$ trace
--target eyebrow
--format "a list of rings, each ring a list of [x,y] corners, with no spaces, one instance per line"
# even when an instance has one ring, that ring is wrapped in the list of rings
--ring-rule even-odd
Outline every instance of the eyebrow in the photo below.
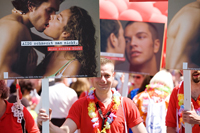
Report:
[[[51,11],[52,10],[56,12],[59,10],[52,7],[49,7]]]
[[[59,15],[63,18],[63,15],[60,13]]]
[[[142,32],[138,32],[134,35],[143,34],[150,35],[146,32],[140,31]],[[129,36],[124,35],[125,38],[131,38],[133,36],[131,34],[131,37]]]
[[[62,20],[63,22],[63,16],[60,12],[59,16],[60,16]]]
[[[137,32],[136,35],[139,34],[144,34],[148,35],[148,33],[146,32],[140,31],[142,32]]]

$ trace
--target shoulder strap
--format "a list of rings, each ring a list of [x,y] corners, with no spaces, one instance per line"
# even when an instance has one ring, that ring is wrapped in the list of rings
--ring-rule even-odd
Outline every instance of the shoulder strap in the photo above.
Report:
[[[56,76],[60,70],[62,70],[65,66],[65,68],[61,73],[62,75],[68,65],[70,64],[72,60],[75,60],[75,58],[74,58],[70,60],[64,65],[53,75],[51,76]]]
[[[121,103],[124,116],[125,120],[125,133],[128,133],[127,128],[126,117],[123,105],[123,97],[121,97]]]
[[[63,74],[69,64],[76,60],[75,58],[73,59],[69,61],[71,62],[69,62],[64,66],[65,68],[63,70],[60,74]]]

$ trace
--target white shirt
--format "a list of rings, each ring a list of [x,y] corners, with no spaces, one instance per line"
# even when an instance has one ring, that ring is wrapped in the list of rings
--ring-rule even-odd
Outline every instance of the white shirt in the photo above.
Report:
[[[49,106],[52,110],[52,118],[66,118],[68,114],[69,110],[74,102],[78,99],[77,93],[72,89],[68,87],[63,83],[57,82],[59,83],[55,83],[55,85],[49,87]],[[40,102],[37,106],[35,110],[37,113],[40,111],[38,110],[42,108],[41,99]]]

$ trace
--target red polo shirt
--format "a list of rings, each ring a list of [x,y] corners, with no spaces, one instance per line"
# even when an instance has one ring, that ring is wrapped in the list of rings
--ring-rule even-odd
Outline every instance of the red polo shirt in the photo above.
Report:
[[[171,94],[170,98],[169,105],[166,117],[166,126],[171,127],[177,127],[177,112],[180,107],[178,107],[178,99],[177,97],[178,91],[181,92],[183,92],[183,81],[182,83],[179,88],[179,86],[178,86],[174,88]],[[200,133],[200,126],[196,124],[192,127],[192,133]],[[191,100],[193,104],[195,109],[198,109],[200,106],[198,106],[197,102],[191,98]],[[183,126],[179,131],[179,133],[185,133],[185,130]]]
[[[75,102],[72,106],[70,110],[67,118],[69,118],[73,120],[76,124],[78,128],[79,130],[80,128],[81,133],[92,133],[94,132],[93,128],[93,124],[91,121],[91,119],[88,114],[88,108],[87,110],[88,104],[88,102],[87,97],[83,97]],[[131,128],[137,125],[143,121],[138,110],[136,106],[131,100],[127,98],[123,98],[123,105],[126,117],[127,124],[127,128]],[[113,122],[111,123],[111,127],[108,132],[109,133],[121,133],[125,132],[125,128],[124,121],[125,123],[124,114],[122,108],[121,104],[116,114],[117,116]],[[98,103],[102,111],[103,115],[104,115],[111,109],[112,105],[112,103],[108,105],[107,109],[106,110],[104,106],[95,96],[95,103]],[[99,119],[99,126],[101,129],[102,123],[102,119],[99,114],[97,110],[96,111],[97,115]]]
[[[11,112],[11,108],[13,105],[13,103],[8,103],[10,102],[5,101],[7,106],[6,109],[5,113],[3,115],[0,119],[0,132],[9,133],[22,133],[22,128],[21,123],[17,123],[17,117],[15,117],[13,116],[13,112]],[[38,128],[34,120],[28,110],[24,107],[23,110],[25,122],[26,129],[28,133],[40,133]]]

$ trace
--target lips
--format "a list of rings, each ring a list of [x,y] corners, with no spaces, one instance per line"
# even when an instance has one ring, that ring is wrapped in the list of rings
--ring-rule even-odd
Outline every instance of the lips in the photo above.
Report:
[[[105,85],[100,84],[98,85],[102,87],[107,86],[104,84]]]
[[[106,84],[99,84],[99,86],[104,88],[105,86],[106,88]]]
[[[139,51],[131,51],[130,56],[132,57],[136,57],[140,55],[142,53]]]
[[[196,78],[200,77],[200,71],[194,71],[192,74],[193,77]]]
[[[197,71],[193,73],[193,77],[199,77],[200,76],[200,72],[199,74]]]
[[[44,25],[46,26],[44,27],[48,28],[49,27],[49,23]]]

